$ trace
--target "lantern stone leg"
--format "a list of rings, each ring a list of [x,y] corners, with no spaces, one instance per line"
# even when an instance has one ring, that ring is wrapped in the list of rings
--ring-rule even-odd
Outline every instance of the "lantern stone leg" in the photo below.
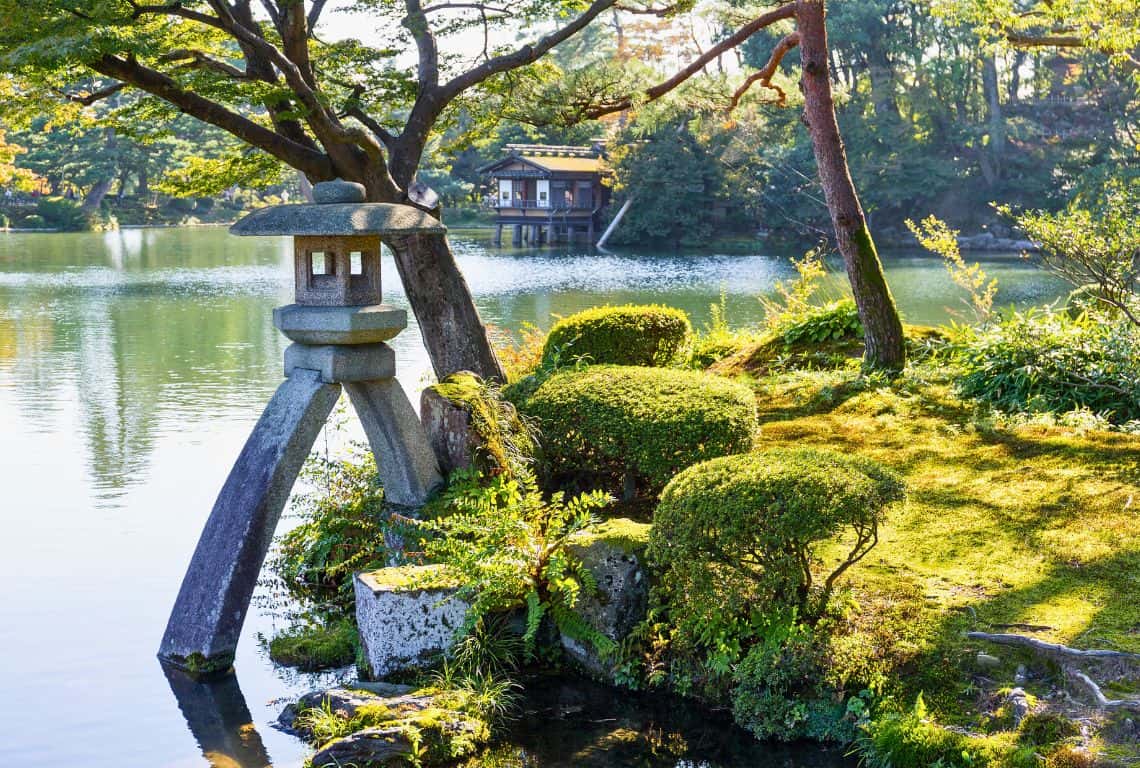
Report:
[[[248,606],[280,516],[298,474],[340,394],[341,386],[324,382],[318,372],[301,369],[293,372],[278,388],[246,442],[219,495],[199,541],[174,606],[158,655],[194,673],[222,672],[231,666]]]
[[[422,506],[432,491],[442,483],[437,462],[417,413],[397,380],[390,378],[385,380],[345,382],[345,388],[360,419],[377,462],[380,477],[385,490],[385,500],[395,505],[413,507]]]
[[[376,458],[388,503],[410,507],[421,506],[442,482],[436,460],[417,415],[395,377],[395,355],[386,342],[407,327],[406,311],[381,303],[381,237],[443,233],[447,229],[429,214],[409,206],[366,202],[362,185],[338,181],[316,184],[313,191],[317,205],[288,205],[263,208],[249,215],[230,228],[235,235],[294,236],[295,303],[274,310],[274,325],[293,342],[285,352],[285,379],[255,427],[225,483],[199,541],[173,609],[160,647],[159,658],[197,674],[229,670],[253,592],[280,516],[298,474],[344,385],[359,415]]]

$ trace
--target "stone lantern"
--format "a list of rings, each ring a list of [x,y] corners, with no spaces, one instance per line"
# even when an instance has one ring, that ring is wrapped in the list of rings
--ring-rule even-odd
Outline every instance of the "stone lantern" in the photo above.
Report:
[[[196,673],[222,672],[230,668],[248,605],[279,518],[299,472],[343,387],[359,416],[375,457],[388,504],[413,508],[422,505],[441,481],[436,461],[415,410],[395,377],[395,355],[386,343],[407,326],[406,311],[382,304],[381,243],[386,236],[446,232],[441,222],[412,206],[365,202],[364,186],[339,180],[314,186],[315,204],[281,205],[252,212],[229,230],[237,236],[293,236],[295,303],[274,309],[274,324],[292,343],[284,354],[284,380],[263,412],[225,482],[197,546],[169,620],[159,653],[161,659]]]

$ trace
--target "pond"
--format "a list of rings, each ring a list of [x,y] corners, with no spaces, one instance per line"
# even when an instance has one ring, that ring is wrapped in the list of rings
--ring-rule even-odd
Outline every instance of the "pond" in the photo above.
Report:
[[[284,342],[271,323],[271,310],[292,294],[289,243],[283,239],[237,239],[218,229],[150,229],[97,234],[0,234],[0,504],[4,526],[0,598],[0,678],[6,706],[0,721],[0,764],[25,767],[298,766],[307,754],[303,744],[271,727],[283,698],[308,690],[322,681],[275,668],[260,649],[258,634],[272,634],[280,619],[266,600],[252,610],[238,651],[236,679],[212,687],[167,680],[154,655],[179,582],[217,491],[263,405],[280,380]],[[458,233],[454,239],[460,262],[485,320],[510,332],[529,322],[547,328],[553,316],[608,302],[661,302],[683,307],[701,326],[723,291],[731,323],[755,322],[761,314],[758,296],[792,273],[787,254],[727,255],[494,250],[483,235]],[[920,323],[942,322],[961,299],[938,260],[907,253],[886,257],[887,276],[907,320]],[[651,756],[652,745],[625,744],[610,754],[602,737],[590,743],[596,765],[759,765],[756,759],[701,745],[701,721],[662,726],[694,746],[684,755]],[[999,304],[1052,301],[1064,288],[1013,255],[986,260],[986,267],[1000,282]],[[414,326],[395,339],[401,381],[412,392],[422,388],[429,365]],[[566,754],[548,737],[525,738],[516,732],[514,748],[528,766],[566,765]],[[771,748],[771,765],[825,765],[833,758],[810,747],[791,752]],[[602,704],[594,720],[650,724],[654,710],[608,714]],[[392,263],[385,263],[386,299],[404,306]],[[539,716],[526,722],[538,730],[547,720]]]

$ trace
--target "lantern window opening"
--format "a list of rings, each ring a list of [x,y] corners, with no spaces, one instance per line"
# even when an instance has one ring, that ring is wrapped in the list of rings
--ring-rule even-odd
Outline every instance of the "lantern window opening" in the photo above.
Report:
[[[350,254],[350,275],[355,276],[359,276],[364,274],[363,263],[363,254],[359,251],[352,251]]]

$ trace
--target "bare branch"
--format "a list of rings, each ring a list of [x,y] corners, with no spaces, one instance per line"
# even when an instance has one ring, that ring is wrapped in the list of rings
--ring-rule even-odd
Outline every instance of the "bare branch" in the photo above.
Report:
[[[311,8],[308,14],[307,21],[310,37],[314,30],[327,3],[327,0],[314,0]]]
[[[437,87],[439,75],[438,50],[435,37],[426,18],[426,11],[422,8],[420,0],[405,0],[407,14],[401,23],[410,33],[417,47],[418,57],[418,83],[421,95]]]
[[[168,62],[184,61],[183,68],[202,69],[207,69],[224,74],[234,79],[243,80],[252,79],[251,75],[246,71],[198,50],[180,48],[171,50],[159,57],[159,61]]]
[[[185,89],[170,77],[158,71],[139,64],[136,60],[105,55],[91,63],[92,69],[106,76],[114,78],[167,101],[193,117],[221,128],[249,144],[265,151],[314,179],[329,179],[335,176],[330,159],[323,153],[287,138],[217,103]]]
[[[769,59],[762,68],[748,77],[745,81],[734,93],[729,107],[727,111],[731,112],[738,106],[740,101],[752,86],[758,82],[764,87],[776,91],[778,95],[777,103],[782,106],[786,103],[786,94],[782,88],[770,82],[785,55],[799,44],[799,32],[792,32],[780,40],[775,47]]]
[[[1059,35],[1051,34],[1039,35],[1017,32],[1009,32],[1006,36],[1007,41],[1013,46],[1026,48],[1033,47],[1066,47],[1075,48],[1086,47],[1089,43],[1083,38],[1076,35]]]
[[[514,15],[509,7],[503,7],[493,6],[481,3],[460,3],[446,2],[425,7],[421,10],[424,15],[445,10],[462,9],[474,9],[479,10],[484,13],[498,13],[510,16]]]
[[[795,14],[795,3],[784,4],[754,19],[741,27],[732,35],[719,42],[672,77],[643,91],[643,100],[652,101],[661,98],[686,81],[723,53],[740,45],[757,32],[781,20],[792,18]],[[589,118],[595,118],[632,108],[634,101],[633,96],[624,98],[588,111],[585,116]]]
[[[133,0],[127,0],[133,9],[132,18],[136,19],[146,14],[159,14],[176,16],[201,23],[219,29],[224,29],[222,21],[215,17],[199,12],[186,9],[182,7],[182,3],[178,0],[172,3],[159,5],[141,5]]]
[[[576,34],[588,25],[600,14],[615,4],[615,0],[594,0],[589,7],[569,23],[545,36],[532,45],[526,45],[512,52],[491,58],[482,64],[455,77],[441,87],[444,104],[457,95],[497,74],[515,69],[532,63],[547,53],[553,48]],[[419,0],[407,0],[412,3]]]
[[[79,94],[71,94],[61,89],[54,89],[55,92],[70,101],[85,106],[89,106],[122,90],[126,87],[126,83],[118,82],[94,92]]]

